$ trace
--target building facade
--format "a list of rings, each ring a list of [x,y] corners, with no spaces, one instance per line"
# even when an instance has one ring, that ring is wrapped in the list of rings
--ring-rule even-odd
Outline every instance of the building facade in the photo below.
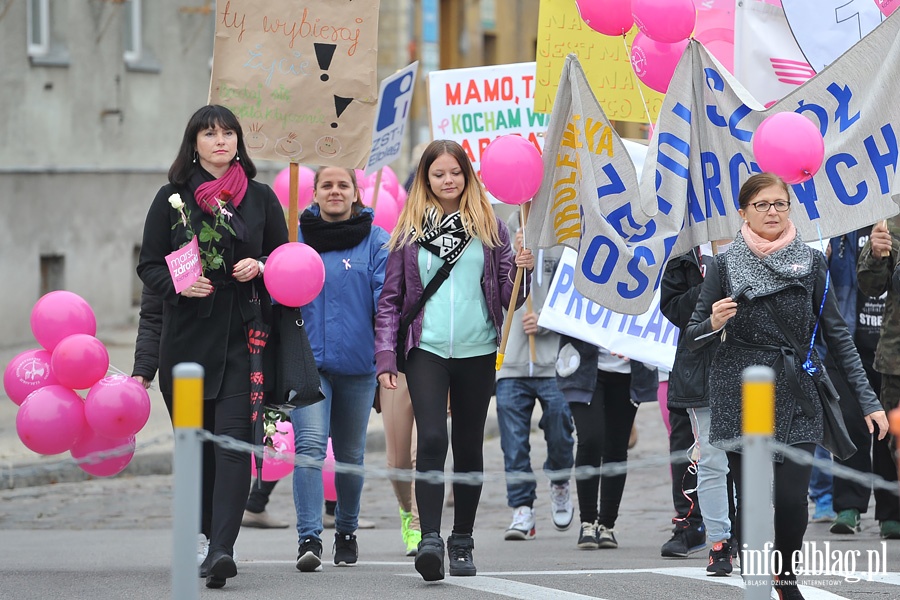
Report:
[[[141,287],[135,271],[147,206],[165,179],[188,118],[208,97],[216,8],[214,0],[24,0],[0,2],[0,106],[0,129],[4,142],[0,147],[0,273],[8,291],[0,297],[0,346],[20,345],[33,341],[28,318],[35,301],[50,290],[67,289],[84,297],[94,309],[100,330],[135,322]],[[408,154],[393,166],[402,180],[411,167],[410,150],[430,137],[423,78],[431,70],[534,60],[539,0],[382,0],[379,17],[379,80],[415,60],[420,60],[420,81],[404,151]],[[261,162],[259,180],[269,183],[286,164]]]

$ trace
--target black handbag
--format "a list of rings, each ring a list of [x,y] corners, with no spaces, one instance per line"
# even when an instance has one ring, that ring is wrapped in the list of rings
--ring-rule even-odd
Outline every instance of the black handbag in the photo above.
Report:
[[[840,405],[840,397],[823,365],[818,371],[818,379],[812,375],[818,394],[818,398],[823,410],[823,440],[821,445],[839,459],[844,461],[858,451],[848,434],[843,418]],[[805,349],[784,320],[770,303],[768,298],[764,298],[763,303],[784,335],[798,357],[803,355]]]
[[[396,354],[396,361],[398,372],[404,372],[406,359],[406,354],[405,349],[408,330],[413,321],[422,309],[425,303],[437,290],[440,286],[448,277],[453,267],[458,261],[444,263],[435,275],[428,283],[423,291],[422,295],[406,316],[402,319],[397,333]]]
[[[317,403],[325,398],[315,360],[305,328],[300,309],[275,304],[273,308],[274,329],[273,334],[276,350],[276,383],[274,396],[266,403],[285,410],[305,407]]]

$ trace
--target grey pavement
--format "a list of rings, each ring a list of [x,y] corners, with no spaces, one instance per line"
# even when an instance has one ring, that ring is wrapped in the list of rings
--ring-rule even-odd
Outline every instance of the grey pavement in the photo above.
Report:
[[[475,531],[478,578],[449,578],[433,585],[422,582],[403,553],[396,502],[389,483],[379,472],[385,465],[380,415],[371,418],[366,464],[371,471],[364,484],[361,516],[375,523],[375,529],[359,530],[360,564],[352,569],[331,566],[331,531],[323,532],[325,568],[322,573],[304,574],[294,568],[297,539],[293,528],[277,530],[243,529],[236,546],[239,575],[222,590],[201,589],[200,597],[295,599],[300,596],[316,598],[421,598],[424,593],[433,598],[563,598],[650,599],[713,598],[726,600],[743,598],[741,577],[706,578],[706,551],[685,559],[662,559],[659,546],[668,539],[672,509],[666,435],[656,404],[642,405],[637,414],[638,444],[630,453],[630,466],[616,533],[620,546],[617,550],[584,551],[576,549],[577,522],[567,531],[557,532],[550,522],[547,481],[540,477],[536,506],[538,535],[534,541],[510,542],[502,540],[512,512],[506,505],[502,455],[497,435],[489,430],[484,449],[486,478]],[[0,599],[171,599],[172,522],[171,431],[161,399],[156,393],[150,423],[138,437],[139,448],[128,471],[114,478],[90,478],[61,457],[40,458],[23,447],[14,434],[15,405],[0,397],[0,457],[4,468],[0,497]],[[810,524],[806,540],[835,560],[857,557],[864,579],[857,582],[829,574],[801,578],[806,599],[900,598],[900,541],[881,542],[870,508],[861,532],[850,536],[830,535],[827,524]],[[127,372],[131,365],[133,329],[101,334],[116,367]],[[277,485],[267,510],[275,517],[295,524],[290,476]],[[535,414],[531,461],[538,473],[546,454]],[[866,581],[867,560],[883,559],[885,570]],[[453,508],[444,510],[444,530],[449,534]],[[22,349],[0,350],[3,364]]]

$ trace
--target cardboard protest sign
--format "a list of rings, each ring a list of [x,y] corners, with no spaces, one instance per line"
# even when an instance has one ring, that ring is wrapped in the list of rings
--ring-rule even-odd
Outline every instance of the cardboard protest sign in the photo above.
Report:
[[[624,315],[602,307],[581,295],[574,286],[577,252],[567,247],[562,255],[538,321],[540,326],[599,346],[632,359],[670,371],[674,360],[680,330],[663,316],[659,307],[659,293],[657,292],[648,310],[642,315]]]
[[[432,138],[455,140],[465,149],[476,171],[480,172],[481,155],[490,142],[501,135],[520,134],[542,151],[543,138],[538,135],[546,129],[547,115],[537,113],[533,110],[535,63],[516,63],[505,65],[436,71],[428,73],[428,82]]]
[[[401,155],[403,136],[408,119],[415,84],[418,61],[417,61],[383,80],[380,87],[370,153],[365,171],[369,174],[392,162]]]
[[[375,0],[306,0],[299,2],[284,0],[217,0],[215,43],[209,102],[226,106],[237,115],[243,127],[247,149],[253,158],[356,168],[364,167],[369,153],[377,90],[376,57],[379,1]]]
[[[186,244],[181,248],[167,255],[165,259],[171,275],[175,289],[176,294],[180,294],[185,289],[191,286],[202,274],[202,268],[200,257],[198,237],[194,236],[189,243]]]
[[[813,179],[791,186],[791,218],[803,240],[838,236],[897,214],[900,186],[897,172],[898,148],[894,105],[900,93],[900,78],[884,66],[900,62],[900,17],[894,15],[822,72],[766,110],[698,43],[692,42],[681,59],[666,96],[638,190],[633,166],[623,158],[618,136],[611,129],[575,56],[568,57],[547,132],[546,147],[555,149],[545,155],[543,184],[534,200],[527,238],[543,248],[562,243],[579,251],[574,285],[586,297],[605,307],[628,314],[641,314],[649,307],[668,259],[706,241],[733,238],[741,223],[736,199],[742,182],[759,170],[750,144],[754,132],[767,115],[791,110],[809,117],[823,132],[826,159]]]

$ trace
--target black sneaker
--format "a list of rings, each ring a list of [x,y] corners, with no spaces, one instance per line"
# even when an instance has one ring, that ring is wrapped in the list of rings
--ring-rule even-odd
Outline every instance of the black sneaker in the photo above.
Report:
[[[706,545],[706,533],[704,525],[700,525],[678,526],[674,529],[672,537],[665,543],[661,546],[661,557],[685,557],[705,549]]]
[[[212,557],[209,562],[206,580],[206,587],[214,589],[222,588],[225,584],[227,579],[236,576],[237,572],[236,566],[233,557],[224,552],[217,552]]]
[[[733,570],[733,554],[731,545],[727,539],[723,541],[713,544],[712,548],[709,552],[709,562],[706,571],[709,576],[729,576]]]
[[[336,532],[333,548],[333,561],[336,566],[351,566],[356,564],[358,559],[358,546],[355,534],[347,534]]]
[[[591,550],[599,548],[598,531],[597,523],[592,523],[582,522],[577,543],[577,548]]]
[[[322,563],[321,559],[322,553],[322,544],[319,539],[311,537],[307,537],[300,544],[298,550],[298,557],[296,563],[296,568],[302,572],[317,572],[322,571]]]
[[[416,571],[419,572],[425,581],[435,581],[444,579],[444,542],[437,533],[428,533],[423,536],[418,548],[414,563]]]
[[[448,538],[447,545],[447,549],[449,556],[449,574],[452,576],[476,576],[476,568],[473,561],[474,540],[471,535],[461,535],[453,534]]]

